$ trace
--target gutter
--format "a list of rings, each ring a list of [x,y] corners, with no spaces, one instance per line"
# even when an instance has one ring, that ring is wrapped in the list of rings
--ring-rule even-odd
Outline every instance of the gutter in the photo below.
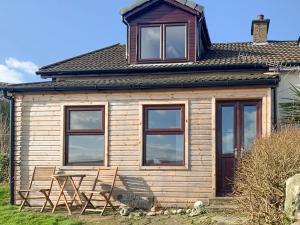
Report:
[[[10,164],[9,162],[10,168],[9,175],[10,181],[9,179],[10,197],[10,204],[13,205],[15,204],[15,194],[14,190],[15,184],[14,167],[15,169],[14,162],[14,124],[15,104],[14,97],[12,96],[8,96],[8,92],[6,88],[4,89],[3,90],[3,95],[5,99],[9,100],[10,104]]]
[[[70,71],[53,71],[47,72],[37,71],[36,74],[41,75],[42,78],[51,78],[54,76],[64,76],[84,75],[88,76],[93,75],[111,75],[109,74],[127,75],[133,73],[153,73],[158,72],[156,73],[169,72],[204,72],[219,71],[238,70],[238,71],[251,69],[256,70],[261,70],[268,71],[269,67],[265,65],[255,64],[244,64],[222,65],[208,65],[210,66],[204,65],[183,65],[181,64],[177,66],[168,66],[162,67],[164,66],[154,67],[147,67],[147,64],[138,64],[133,67],[128,66],[123,68],[105,69],[84,70]]]
[[[229,87],[252,86],[265,86],[276,87],[279,82],[279,78],[271,78],[267,79],[245,80],[226,80],[222,81],[190,82],[185,83],[155,84],[143,85],[145,84],[127,84],[129,85],[122,84],[114,86],[108,86],[93,84],[84,86],[51,86],[45,87],[47,86],[39,87],[9,87],[7,90],[12,93],[24,93],[29,92],[33,93],[50,92],[63,92],[86,91],[104,91],[137,90],[165,89],[168,88],[170,89],[175,88],[208,88]]]

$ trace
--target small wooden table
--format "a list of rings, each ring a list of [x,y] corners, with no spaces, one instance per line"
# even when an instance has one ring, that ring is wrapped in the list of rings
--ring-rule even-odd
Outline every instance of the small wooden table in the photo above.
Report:
[[[79,190],[80,187],[84,177],[86,177],[86,175],[84,174],[57,174],[52,176],[57,182],[59,186],[60,189],[58,198],[53,208],[52,213],[54,213],[56,209],[59,204],[61,197],[63,197],[64,202],[70,216],[72,213],[71,208],[73,204],[77,197],[80,203],[82,204],[82,201],[80,197]],[[71,202],[68,202],[67,198],[65,194],[65,188],[68,180],[70,180],[71,183],[74,190],[74,194],[72,197]],[[76,186],[76,184],[74,180],[74,178],[80,178]]]

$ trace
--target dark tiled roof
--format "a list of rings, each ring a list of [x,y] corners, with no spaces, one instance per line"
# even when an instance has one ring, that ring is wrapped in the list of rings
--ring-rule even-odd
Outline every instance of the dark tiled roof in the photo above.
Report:
[[[2,88],[6,86],[8,84],[1,82],[0,83],[0,88]]]
[[[206,56],[194,63],[183,63],[156,64],[128,65],[126,59],[126,46],[119,44],[85,54],[50,65],[40,68],[37,74],[48,75],[54,74],[99,73],[110,73],[114,72],[119,73],[126,73],[138,71],[155,69],[159,70],[178,69],[185,69],[192,68],[195,70],[212,70],[218,68],[225,68],[232,66],[254,66],[258,65],[265,66],[264,61],[270,62],[279,61],[285,63],[296,64],[300,64],[300,47],[296,41],[271,41],[265,45],[254,45],[250,42],[236,43],[229,43],[213,44],[210,50]],[[241,54],[249,56],[246,57],[240,57]]]
[[[178,74],[174,75],[166,74],[157,74],[122,76],[98,77],[97,79],[85,80],[52,81],[48,82],[17,84],[7,86],[7,90],[11,92],[32,92],[55,91],[63,91],[102,90],[122,90],[145,89],[170,88],[180,88],[203,87],[223,87],[247,85],[276,85],[278,82],[278,76],[270,74],[230,73],[217,73],[213,74],[209,73],[197,73],[193,74]]]

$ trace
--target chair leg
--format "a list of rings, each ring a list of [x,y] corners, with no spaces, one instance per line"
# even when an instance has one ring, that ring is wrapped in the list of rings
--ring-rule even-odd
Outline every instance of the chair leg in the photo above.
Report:
[[[115,209],[111,203],[110,200],[110,196],[108,197],[107,198],[105,194],[101,194],[102,196],[105,200],[106,201],[105,206],[104,206],[100,215],[101,217],[104,213],[104,212],[106,209],[108,205],[109,204],[113,209],[114,211]]]
[[[26,193],[25,197],[22,193],[22,192],[19,191],[18,193],[23,200],[19,208],[19,211],[23,211],[22,210],[25,205],[25,204],[30,207],[31,207],[31,206],[28,201],[27,199],[29,194],[29,192],[26,192]]]
[[[88,206],[90,205],[94,208],[95,208],[93,204],[92,205],[91,201],[93,194],[92,192],[88,198],[85,193],[82,193],[83,198],[84,196],[85,201],[86,201],[84,206],[81,212],[81,214],[82,216],[85,212]]]
[[[45,201],[40,211],[41,212],[43,212],[45,208],[45,206],[46,208],[48,201],[52,209],[54,206],[50,198],[49,199],[50,194],[50,190],[48,193],[45,191],[41,191],[41,192],[45,197]]]

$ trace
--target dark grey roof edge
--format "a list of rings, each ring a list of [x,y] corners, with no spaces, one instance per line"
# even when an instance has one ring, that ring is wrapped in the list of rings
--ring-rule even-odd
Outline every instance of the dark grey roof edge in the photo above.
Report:
[[[118,74],[145,73],[150,73],[173,72],[191,72],[191,71],[195,72],[216,71],[222,71],[247,70],[251,69],[256,70],[268,70],[268,66],[260,64],[240,64],[222,65],[218,64],[212,65],[202,65],[192,64],[190,65],[188,64],[186,65],[162,67],[124,67],[112,69],[107,69],[87,70],[65,71],[45,72],[39,71],[38,73],[44,78],[49,78],[53,75],[67,76],[78,75],[84,75],[88,76],[98,74],[96,75]],[[299,64],[300,66],[300,61]]]
[[[88,52],[72,57],[66,59],[53,63],[47,65],[40,68],[39,69],[36,73],[36,74],[40,74],[40,70],[46,69],[50,67],[55,66],[59,64],[67,62],[72,60],[75,59],[91,54],[101,51],[111,48],[116,47],[114,46],[122,45],[119,43],[118,43],[108,46],[92,51]]]
[[[124,85],[124,84],[113,86],[115,87],[107,86],[94,85],[76,86],[62,86],[36,87],[12,86],[12,85],[4,88],[1,90],[7,91],[11,93],[30,93],[35,92],[33,93],[50,92],[59,92],[94,91],[101,91],[134,90],[161,89],[170,88],[170,89],[175,88],[193,88],[230,87],[253,86],[269,86],[274,87],[278,86],[280,78],[278,77],[273,77],[269,78],[266,78],[250,80],[249,79],[245,80],[236,80],[214,81],[205,81],[193,83],[188,82],[184,83],[154,84],[144,84]]]
[[[122,8],[120,11],[120,13],[122,16],[136,8],[141,6],[146,3],[153,0],[136,0],[136,1],[126,7]],[[173,0],[183,5],[188,7],[201,13],[204,11],[204,7],[198,4],[191,0]]]

